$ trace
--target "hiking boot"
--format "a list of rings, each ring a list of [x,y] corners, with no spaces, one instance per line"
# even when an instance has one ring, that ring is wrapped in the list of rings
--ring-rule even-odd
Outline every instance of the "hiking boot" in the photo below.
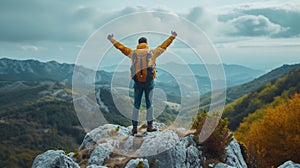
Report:
[[[152,126],[154,125],[150,124],[147,126],[147,132],[153,132],[158,130]]]
[[[137,126],[133,126],[132,132],[132,136],[133,135],[137,134]]]

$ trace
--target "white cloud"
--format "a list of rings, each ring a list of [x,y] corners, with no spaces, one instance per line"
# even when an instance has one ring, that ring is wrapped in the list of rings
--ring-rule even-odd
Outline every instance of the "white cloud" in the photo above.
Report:
[[[235,35],[254,36],[259,36],[263,35],[272,37],[273,38],[278,38],[283,37],[287,38],[294,37],[299,37],[300,33],[300,3],[291,3],[285,2],[281,4],[261,3],[256,3],[240,5],[230,6],[219,8],[218,21],[222,23],[234,26],[233,28],[238,29]],[[238,33],[239,29],[243,32]],[[245,34],[248,32],[250,34]],[[257,24],[254,23],[261,23]]]
[[[78,8],[79,4],[78,2],[68,3],[65,1],[44,1],[30,0],[21,2],[16,0],[2,0],[0,6],[0,20],[1,24],[0,31],[0,40],[5,41],[34,41],[47,40],[68,41],[81,40],[94,30],[93,16],[98,16],[92,7]]]
[[[260,15],[257,16],[253,15],[243,15],[228,21],[229,22],[225,22],[234,28],[229,32],[227,32],[227,34],[241,36],[273,36],[277,34],[282,33],[288,30],[288,28],[284,28],[277,24],[272,23],[269,19],[264,16]]]

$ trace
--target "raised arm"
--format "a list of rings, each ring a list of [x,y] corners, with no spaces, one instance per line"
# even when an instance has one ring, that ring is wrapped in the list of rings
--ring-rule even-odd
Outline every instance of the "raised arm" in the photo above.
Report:
[[[160,45],[156,48],[152,50],[153,56],[154,60],[155,59],[160,56],[173,41],[177,35],[178,34],[174,31],[171,31],[171,36],[167,39]]]
[[[107,37],[108,40],[113,44],[115,48],[119,49],[122,53],[130,58],[131,58],[131,55],[134,51],[131,49],[125,46],[116,40],[115,41],[114,36],[113,34],[109,34]]]

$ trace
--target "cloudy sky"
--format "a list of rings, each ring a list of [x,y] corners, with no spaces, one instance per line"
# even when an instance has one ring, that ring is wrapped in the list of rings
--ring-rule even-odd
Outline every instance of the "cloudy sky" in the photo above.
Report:
[[[54,60],[61,62],[74,63],[81,48],[89,37],[101,26],[118,17],[138,12],[153,11],[170,13],[186,19],[200,28],[212,43],[220,56],[222,62],[229,64],[239,64],[254,68],[265,70],[269,70],[284,64],[300,63],[300,3],[296,0],[288,0],[284,1],[268,0],[263,2],[258,0],[247,1],[235,0],[191,0],[187,1],[163,0],[115,0],[107,1],[91,0],[87,1],[77,0],[68,1],[54,0],[43,1],[37,0],[28,0],[24,1],[16,0],[1,0],[0,5],[0,58],[29,59],[36,59],[42,61],[47,61]],[[133,34],[124,24],[120,28],[124,33]],[[136,43],[129,40],[123,42],[130,47],[134,48]],[[180,51],[182,46],[174,44],[173,49]],[[179,37],[190,32],[178,32]],[[107,39],[98,39],[103,43],[108,43]],[[117,38],[119,34],[119,32],[113,32]],[[180,30],[179,26],[173,30]],[[168,25],[168,21],[163,23]],[[114,59],[118,59],[117,55]]]

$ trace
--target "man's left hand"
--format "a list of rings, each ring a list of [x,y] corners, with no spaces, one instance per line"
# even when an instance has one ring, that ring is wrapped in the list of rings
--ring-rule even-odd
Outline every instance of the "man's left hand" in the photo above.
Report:
[[[109,40],[113,39],[114,35],[113,34],[109,34],[107,37],[108,41]]]

